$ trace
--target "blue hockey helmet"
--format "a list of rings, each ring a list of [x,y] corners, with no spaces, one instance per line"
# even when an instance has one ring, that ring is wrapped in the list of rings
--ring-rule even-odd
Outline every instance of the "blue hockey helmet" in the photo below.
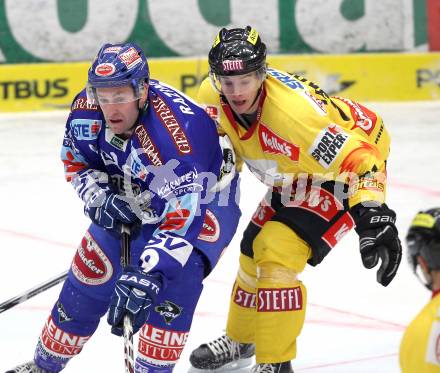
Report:
[[[89,99],[98,102],[96,95],[96,88],[104,88],[119,87],[129,85],[133,88],[134,95],[132,99],[137,99],[141,97],[144,87],[144,83],[149,81],[149,69],[147,60],[141,48],[134,43],[125,43],[121,44],[107,44],[103,45],[88,71],[87,94]]]

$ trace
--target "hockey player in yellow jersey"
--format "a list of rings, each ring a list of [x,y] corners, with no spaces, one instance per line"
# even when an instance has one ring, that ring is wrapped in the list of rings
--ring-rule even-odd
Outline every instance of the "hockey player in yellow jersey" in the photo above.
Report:
[[[400,349],[400,364],[402,373],[440,373],[440,355],[439,351],[440,329],[440,208],[434,208],[419,212],[412,221],[406,240],[410,265],[416,275],[423,275],[420,279],[432,293],[432,297],[430,301],[420,312],[407,328],[402,339]]]
[[[225,335],[194,350],[189,359],[195,368],[208,370],[237,368],[250,363],[252,356],[257,357],[253,372],[292,373],[291,361],[296,355],[296,340],[303,326],[307,301],[306,288],[298,277],[307,263],[313,266],[318,265],[340,239],[354,226],[359,236],[361,256],[365,268],[373,268],[380,262],[376,280],[386,287],[395,276],[401,257],[401,247],[395,224],[395,213],[385,204],[386,166],[390,142],[389,135],[380,117],[360,104],[344,98],[330,97],[318,86],[304,78],[270,68],[266,64],[266,47],[256,30],[249,26],[245,28],[221,29],[209,53],[210,76],[201,85],[197,99],[218,123],[219,133],[228,137],[236,153],[237,169],[241,169],[243,161],[254,175],[268,186],[268,192],[259,205],[243,235],[238,274],[232,291]]]

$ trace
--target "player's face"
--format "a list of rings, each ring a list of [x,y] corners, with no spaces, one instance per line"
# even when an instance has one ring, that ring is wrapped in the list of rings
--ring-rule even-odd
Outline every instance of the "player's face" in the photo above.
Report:
[[[258,104],[256,97],[259,92],[260,87],[262,83],[262,79],[258,77],[256,73],[253,72],[245,75],[229,76],[221,76],[218,78],[221,86],[221,91],[225,96],[234,112],[238,114],[249,114],[255,112]]]
[[[107,125],[109,126],[113,133],[120,135],[130,135],[133,126],[138,118],[140,101],[138,97],[135,96],[133,88],[130,86],[120,86],[122,87],[102,88],[97,88],[96,93],[97,99],[105,117]]]

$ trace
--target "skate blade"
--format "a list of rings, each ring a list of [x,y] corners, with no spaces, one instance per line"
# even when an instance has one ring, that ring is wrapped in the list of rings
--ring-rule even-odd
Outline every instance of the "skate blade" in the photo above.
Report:
[[[231,362],[219,368],[211,370],[212,369],[199,369],[192,366],[190,368],[187,373],[200,373],[207,372],[214,373],[227,372],[234,371],[234,373],[240,373],[249,372],[249,369],[244,369],[246,368],[254,363],[254,357],[244,359],[240,359],[236,361]]]

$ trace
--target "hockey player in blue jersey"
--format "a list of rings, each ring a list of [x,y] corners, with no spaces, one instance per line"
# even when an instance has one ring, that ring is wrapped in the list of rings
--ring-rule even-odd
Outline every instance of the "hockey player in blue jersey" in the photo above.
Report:
[[[128,314],[132,317],[135,332],[140,330],[135,372],[171,372],[183,349],[191,326],[194,310],[202,290],[202,281],[215,265],[222,251],[233,237],[241,213],[236,202],[237,178],[231,170],[231,152],[225,138],[220,139],[224,147],[220,146],[215,124],[201,107],[177,90],[158,81],[150,79],[147,61],[141,49],[134,43],[112,45],[107,44],[102,47],[89,70],[87,87],[75,97],[67,122],[61,154],[66,176],[84,202],[84,211],[92,221],[81,242],[73,259],[68,277],[39,337],[33,361],[21,365],[8,372],[33,373],[60,372],[71,358],[78,354],[97,328],[101,317],[108,311],[108,320],[114,334],[121,335],[123,315]],[[122,223],[131,226],[131,264],[123,270],[120,264],[120,231]],[[92,370],[100,371],[99,362]]]

